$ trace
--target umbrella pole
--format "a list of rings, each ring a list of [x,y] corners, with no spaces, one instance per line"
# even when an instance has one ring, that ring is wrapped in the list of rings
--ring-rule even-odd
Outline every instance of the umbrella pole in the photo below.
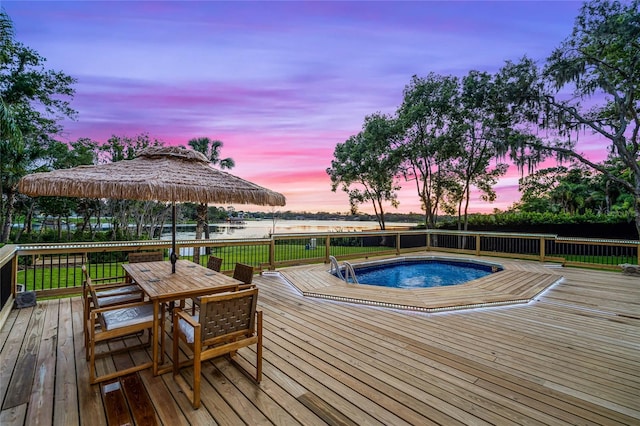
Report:
[[[175,273],[177,259],[178,257],[176,253],[176,222],[177,218],[175,201],[172,204],[172,251],[170,257],[171,262],[172,266],[172,273]]]

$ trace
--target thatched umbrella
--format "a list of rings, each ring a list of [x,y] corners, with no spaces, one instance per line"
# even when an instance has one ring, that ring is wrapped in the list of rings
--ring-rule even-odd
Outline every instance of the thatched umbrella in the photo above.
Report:
[[[21,193],[32,196],[56,196],[164,201],[173,203],[172,251],[171,255],[172,272],[175,272],[176,252],[176,215],[175,202],[186,202],[232,204],[236,203],[281,206],[285,204],[285,196],[225,172],[213,168],[205,156],[198,152],[179,147],[151,147],[140,151],[134,159],[99,165],[77,167],[27,175],[20,180],[18,188]]]

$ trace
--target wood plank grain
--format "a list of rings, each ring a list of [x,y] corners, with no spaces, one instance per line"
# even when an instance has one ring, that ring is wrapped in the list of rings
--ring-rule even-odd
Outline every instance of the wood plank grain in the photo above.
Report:
[[[19,360],[20,349],[27,335],[25,331],[34,309],[32,308],[17,310],[16,318],[8,330],[8,337],[0,352],[0,358],[2,361],[0,369],[0,404],[4,401],[15,367]],[[9,326],[6,324],[3,330]]]
[[[106,413],[107,423],[110,426],[118,426],[133,425],[133,421],[129,409],[126,399],[119,380],[116,379],[115,381],[102,383],[98,385],[100,387],[104,403]]]
[[[154,426],[158,424],[153,406],[142,381],[137,373],[122,377],[120,380],[125,395],[133,416],[136,425],[141,426]]]
[[[171,379],[171,374],[166,374],[162,376],[153,376],[151,369],[146,369],[138,373],[143,383],[156,412],[156,416],[165,424],[169,424],[177,426],[183,425],[196,424],[198,423],[189,421],[190,413],[186,413],[185,409],[181,409],[179,402],[175,401],[181,396],[173,392],[166,384],[167,375]],[[150,350],[145,351],[137,350],[130,353],[131,358],[133,363],[138,364],[147,362],[151,359]],[[196,419],[202,417],[205,421],[208,417],[204,411],[204,416],[195,416]],[[214,424],[214,422],[206,422],[202,424]]]
[[[26,335],[18,356],[14,369],[14,373],[11,378],[7,391],[6,397],[2,406],[3,410],[9,408],[29,402],[34,381],[38,349],[40,345],[40,341],[44,324],[44,317],[48,303],[38,303],[33,310],[29,323],[26,328]]]
[[[28,405],[27,403],[9,408],[0,412],[0,425],[7,426],[21,426],[25,424],[26,413]]]
[[[314,394],[308,392],[297,398],[306,407],[312,411],[327,424],[333,426],[356,426],[359,424],[349,418],[321,399]]]
[[[82,302],[82,298],[75,298],[72,302],[72,317],[73,323],[74,343],[76,366],[75,370],[76,378],[75,383],[77,387],[78,403],[81,408],[78,412],[81,425],[102,426],[107,424],[100,386],[96,385],[90,385],[89,380],[89,368],[88,363],[85,358],[85,353],[83,333],[84,333],[84,315]]]
[[[53,420],[53,399],[55,386],[54,382],[56,375],[56,363],[59,308],[59,303],[52,302],[47,304],[40,344],[38,351],[36,369],[26,420],[27,424],[39,425],[50,424]]]
[[[75,374],[76,364],[74,349],[73,317],[72,308],[72,299],[61,299],[59,307],[58,333],[56,359],[56,371],[54,411],[54,416],[53,421],[55,425],[61,425],[70,426],[79,424],[77,387],[75,382],[76,378]],[[79,368],[84,368],[83,364]]]

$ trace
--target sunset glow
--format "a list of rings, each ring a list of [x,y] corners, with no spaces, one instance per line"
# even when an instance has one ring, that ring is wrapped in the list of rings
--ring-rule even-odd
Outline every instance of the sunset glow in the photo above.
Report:
[[[231,157],[237,163],[231,173],[284,194],[288,203],[282,210],[349,212],[348,198],[341,191],[332,193],[327,172],[335,146],[360,130],[365,116],[377,112],[393,114],[402,101],[402,91],[413,75],[425,76],[430,72],[463,76],[473,69],[495,73],[506,60],[517,60],[525,55],[542,62],[570,33],[581,2],[187,2],[165,1],[105,2],[3,1],[2,5],[14,23],[16,39],[45,57],[49,68],[62,71],[78,79],[72,106],[78,113],[77,121],[65,121],[62,140],[73,141],[84,136],[103,143],[112,135],[133,137],[143,132],[170,145],[184,144],[194,136],[223,140],[222,158]],[[471,210],[481,212],[507,208],[518,199],[518,172],[513,166],[497,187],[499,198],[490,205],[474,197]],[[399,212],[421,212],[413,182],[402,182]],[[606,157],[605,144],[587,134],[580,139],[580,149],[594,161]],[[360,210],[372,212],[367,204]],[[269,211],[265,208],[242,208]]]

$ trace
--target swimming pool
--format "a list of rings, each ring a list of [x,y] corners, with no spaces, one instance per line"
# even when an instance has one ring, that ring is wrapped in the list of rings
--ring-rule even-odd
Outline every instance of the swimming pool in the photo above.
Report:
[[[463,259],[447,259],[431,257],[432,258],[411,258],[389,259],[381,261],[363,263],[351,265],[356,275],[357,283],[395,288],[409,289],[448,286],[462,284],[491,274],[502,270],[502,265]]]

